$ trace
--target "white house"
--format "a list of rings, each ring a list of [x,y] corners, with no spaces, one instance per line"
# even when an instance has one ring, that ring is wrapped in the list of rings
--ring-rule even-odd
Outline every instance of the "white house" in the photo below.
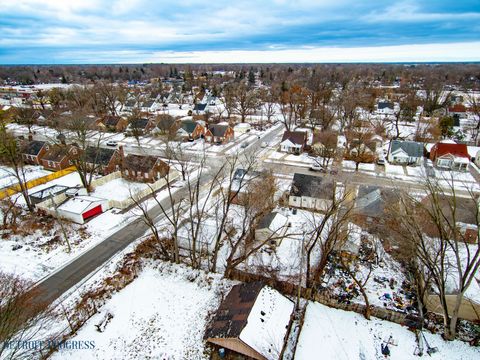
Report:
[[[307,133],[302,131],[285,131],[282,140],[280,144],[280,151],[288,153],[297,154],[302,153],[306,144],[307,140]]]
[[[420,143],[412,141],[408,141],[392,140],[389,149],[387,158],[388,162],[393,164],[406,165],[420,165],[423,160],[423,145]]]
[[[309,175],[297,173],[295,172],[289,196],[289,206],[301,208],[312,209],[320,211],[325,211],[332,203],[335,190],[335,183],[330,179],[323,177]]]

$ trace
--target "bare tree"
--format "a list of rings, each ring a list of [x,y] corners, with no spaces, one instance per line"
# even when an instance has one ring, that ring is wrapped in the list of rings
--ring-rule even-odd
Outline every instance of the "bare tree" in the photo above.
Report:
[[[413,255],[415,260],[412,264],[423,279],[431,279],[434,291],[438,296],[444,319],[444,335],[446,339],[451,340],[455,338],[459,316],[459,312],[466,291],[474,279],[480,266],[480,247],[477,243],[472,245],[470,237],[463,231],[459,227],[462,212],[468,211],[472,216],[477,227],[476,236],[478,236],[480,214],[475,194],[471,191],[468,198],[463,198],[457,195],[452,179],[446,182],[451,184],[446,188],[442,188],[438,182],[429,178],[425,182],[426,197],[421,200],[417,197],[404,194],[400,198],[399,214],[397,218],[398,226],[397,234],[401,240],[398,244],[408,248]],[[464,204],[474,204],[466,210]]]
[[[16,139],[7,131],[6,124],[2,122],[0,125],[0,161],[12,168],[10,172],[16,180],[27,207],[30,212],[33,212],[34,208],[28,195],[27,177],[26,179],[27,170],[22,156],[21,151]]]
[[[306,283],[307,287],[312,287],[320,282],[322,278],[330,256],[334,250],[342,247],[346,240],[348,235],[347,225],[351,217],[353,209],[353,202],[349,199],[350,195],[348,191],[340,191],[334,181],[332,184],[329,194],[328,204],[325,208],[322,214],[312,214],[309,221],[309,226],[311,230],[305,233],[305,255]],[[318,263],[313,262],[312,256],[316,252],[320,252]]]
[[[38,341],[38,336],[53,326],[56,316],[51,309],[48,308],[48,304],[38,301],[38,297],[42,293],[37,289],[30,290],[33,284],[17,276],[0,272],[0,344],[0,358],[5,359],[31,359],[34,355],[38,355],[38,350],[29,346],[21,346],[27,342],[33,342]]]

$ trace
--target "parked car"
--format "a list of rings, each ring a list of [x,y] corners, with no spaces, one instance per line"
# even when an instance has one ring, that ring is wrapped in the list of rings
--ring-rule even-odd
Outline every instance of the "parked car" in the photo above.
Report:
[[[385,164],[385,158],[381,157],[377,159],[376,163],[379,165],[380,165],[384,166]]]
[[[269,143],[268,145],[268,142],[262,142],[261,145],[262,148],[264,148],[268,147]]]
[[[106,145],[112,147],[116,147],[118,144],[118,142],[111,140],[109,141],[108,142],[107,140]]]
[[[314,171],[322,172],[326,172],[326,170],[321,166],[317,164],[310,166],[309,170]]]
[[[241,144],[241,148],[243,148],[243,149],[247,147],[249,144],[248,142],[245,142]]]

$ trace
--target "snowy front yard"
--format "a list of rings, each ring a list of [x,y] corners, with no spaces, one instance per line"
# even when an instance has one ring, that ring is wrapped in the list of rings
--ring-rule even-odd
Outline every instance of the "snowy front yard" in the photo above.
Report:
[[[95,350],[65,350],[55,354],[52,359],[145,359],[149,358],[162,359],[209,359],[208,355],[204,354],[205,346],[203,338],[206,326],[211,314],[215,312],[222,298],[222,293],[226,293],[232,285],[217,275],[210,275],[181,266],[159,262],[158,266],[148,265],[134,282],[115,295],[102,307],[100,312],[90,319],[71,340],[95,340]],[[97,331],[96,324],[100,324],[108,312],[114,316],[101,332]]]
[[[295,359],[300,360],[319,359],[340,360],[361,359],[359,360],[385,359],[381,352],[381,345],[386,343],[390,337],[396,345],[388,345],[391,353],[390,358],[395,360],[420,359],[414,353],[417,346],[414,333],[397,324],[373,318],[369,321],[359,314],[330,308],[319,303],[311,302],[307,306],[304,325],[300,336]],[[425,332],[425,336],[430,346],[438,348],[438,353],[432,354],[431,359],[453,359],[472,360],[480,358],[480,349],[459,341],[445,342],[440,336]],[[430,358],[424,349],[424,357]]]

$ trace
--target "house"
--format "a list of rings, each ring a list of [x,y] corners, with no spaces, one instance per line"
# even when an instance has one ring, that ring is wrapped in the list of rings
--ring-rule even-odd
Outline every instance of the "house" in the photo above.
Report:
[[[83,160],[87,166],[95,172],[104,175],[120,170],[122,164],[122,160],[124,156],[123,151],[123,147],[121,146],[117,149],[99,148],[91,147],[87,147],[83,156]]]
[[[278,212],[270,212],[261,218],[255,231],[255,241],[262,243],[268,241],[269,245],[277,246],[280,243],[288,228],[288,218]]]
[[[394,164],[405,165],[420,165],[423,160],[424,148],[422,143],[411,141],[392,140],[389,147],[387,159],[390,163]]]
[[[459,171],[466,171],[470,162],[470,156],[466,145],[462,144],[439,142],[434,145],[430,151],[430,158],[438,168],[443,169]]]
[[[110,209],[108,205],[108,200],[85,195],[79,195],[67,199],[67,200],[57,207],[56,212],[59,217],[72,221],[79,224],[83,224],[87,220]]]
[[[136,100],[132,99],[130,99],[126,101],[124,105],[123,110],[127,111],[128,112],[132,112],[130,111],[134,110],[137,105],[137,104]]]
[[[49,145],[46,142],[33,140],[25,143],[21,145],[22,156],[24,163],[28,164],[39,165],[41,164],[41,160],[45,155],[49,149]]]
[[[447,113],[448,115],[453,117],[457,116],[459,119],[463,119],[467,118],[467,108],[462,104],[456,104],[454,105],[449,107]]]
[[[192,120],[185,120],[183,121],[182,121],[178,124],[179,128],[177,131],[177,136],[181,137],[182,139],[192,141],[200,138],[204,136],[205,132],[205,127],[203,126],[198,122],[196,122]]]
[[[325,177],[315,176],[297,173],[295,173],[291,187],[289,197],[289,206],[324,211],[330,206],[336,193],[335,182],[329,178]]]
[[[79,155],[79,150],[76,146],[58,145],[51,145],[45,154],[40,161],[41,165],[48,170],[57,171],[62,170],[68,167],[73,165],[73,159]]]
[[[208,104],[204,103],[198,103],[194,105],[193,112],[194,113],[198,115],[201,115],[208,111]]]
[[[382,187],[370,185],[360,185],[357,192],[355,203],[355,216],[357,220],[362,219],[362,224],[367,223],[371,223],[384,217],[385,207],[389,202],[397,200],[396,194],[394,190]]]
[[[69,188],[68,186],[58,185],[53,185],[48,187],[30,194],[29,195],[30,200],[33,205],[35,205],[53,197],[61,194],[68,190]]]
[[[125,131],[125,130],[128,125],[128,121],[124,118],[117,116],[108,115],[101,118],[96,121],[97,127],[101,129],[102,130],[113,132],[121,132]]]
[[[154,100],[156,99],[150,99],[143,102],[142,103],[140,109],[143,112],[154,112],[160,108],[159,104]]]
[[[135,133],[138,135],[144,135],[153,130],[156,126],[155,122],[151,119],[145,118],[135,118],[137,119],[132,119],[129,123],[126,129],[126,133],[129,135],[135,135]]]
[[[261,360],[272,360],[281,358],[284,342],[291,326],[291,317],[294,307],[293,302],[277,291],[259,282],[252,282],[234,285],[220,305],[212,322],[206,330],[205,339],[216,348],[224,349],[226,358],[245,358]]]
[[[285,131],[282,140],[280,144],[280,151],[288,153],[297,154],[302,153],[306,145],[307,141],[307,133],[302,131]]]
[[[122,176],[127,179],[134,181],[147,182],[154,182],[166,176],[169,171],[169,166],[159,158],[154,156],[143,156],[130,154],[124,157],[122,167]]]
[[[377,103],[377,113],[381,114],[390,115],[394,114],[394,104],[390,102],[386,101],[381,101]]]
[[[226,143],[234,139],[234,132],[233,128],[226,124],[215,124],[213,125],[209,125],[205,133],[205,140],[211,143],[222,144]]]

